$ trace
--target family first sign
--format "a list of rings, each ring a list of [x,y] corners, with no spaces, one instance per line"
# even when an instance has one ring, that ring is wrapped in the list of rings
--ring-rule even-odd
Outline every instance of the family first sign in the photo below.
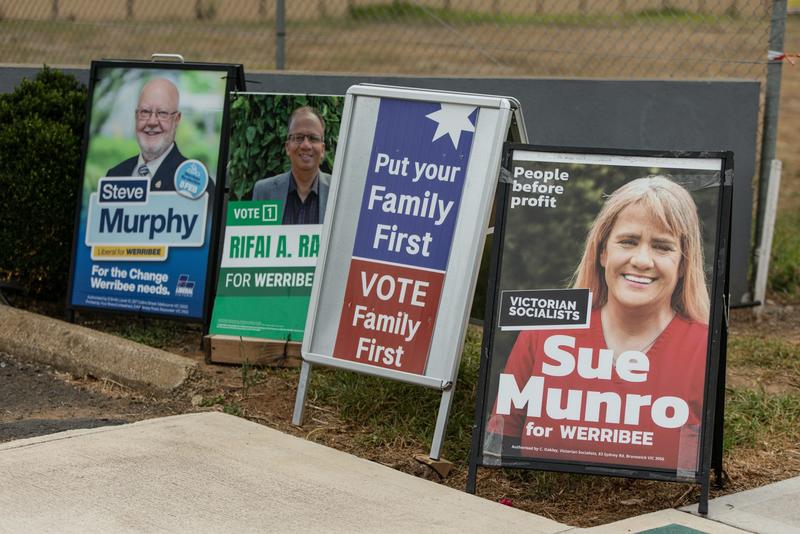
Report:
[[[445,423],[457,370],[500,163],[502,147],[517,106],[511,99],[377,86],[355,86],[350,89],[345,106],[329,205],[333,203],[331,222],[325,227],[302,351],[304,361],[295,412],[295,424],[301,424],[305,387],[312,362],[445,390],[439,421]],[[435,437],[432,457],[438,457]]]
[[[333,357],[409,373],[422,374],[425,369],[435,318],[439,308],[441,292],[470,155],[478,109],[470,106],[385,99],[380,102],[377,125],[361,207],[352,258]],[[421,135],[407,135],[415,131]]]

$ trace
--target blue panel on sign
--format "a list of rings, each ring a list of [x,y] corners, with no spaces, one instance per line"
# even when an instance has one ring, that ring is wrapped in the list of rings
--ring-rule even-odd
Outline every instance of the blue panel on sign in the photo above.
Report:
[[[443,271],[447,264],[478,115],[478,107],[456,104],[423,102],[383,98],[380,104],[354,249],[354,256]]]

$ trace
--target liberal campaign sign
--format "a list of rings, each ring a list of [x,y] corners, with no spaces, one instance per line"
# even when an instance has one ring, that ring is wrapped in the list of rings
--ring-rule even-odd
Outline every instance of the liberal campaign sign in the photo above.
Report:
[[[478,107],[459,104],[436,103],[383,98],[380,103],[367,176],[359,214],[356,235],[333,357],[414,374],[424,373],[463,190],[478,113]]]
[[[215,203],[222,184],[218,184],[219,162],[224,156],[223,127],[227,96],[233,85],[232,66],[192,65],[168,66],[115,62],[96,62],[92,66],[91,107],[86,147],[71,271],[69,306],[75,308],[93,308],[204,320],[206,313],[209,258],[213,245]]]

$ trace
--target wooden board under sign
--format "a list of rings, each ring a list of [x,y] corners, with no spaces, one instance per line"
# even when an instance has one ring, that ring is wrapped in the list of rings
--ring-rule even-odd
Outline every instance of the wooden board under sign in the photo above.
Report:
[[[210,363],[243,364],[280,367],[298,367],[301,362],[301,342],[285,342],[255,338],[224,335],[217,334],[205,336],[206,361]]]

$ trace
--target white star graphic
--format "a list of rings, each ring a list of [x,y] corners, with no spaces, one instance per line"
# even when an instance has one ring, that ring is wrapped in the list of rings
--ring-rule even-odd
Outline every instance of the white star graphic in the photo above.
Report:
[[[430,113],[426,117],[438,123],[437,128],[432,140],[435,141],[447,134],[453,143],[455,149],[458,147],[460,136],[462,131],[474,132],[475,128],[468,118],[476,108],[468,106],[455,104],[442,103],[440,110]]]

